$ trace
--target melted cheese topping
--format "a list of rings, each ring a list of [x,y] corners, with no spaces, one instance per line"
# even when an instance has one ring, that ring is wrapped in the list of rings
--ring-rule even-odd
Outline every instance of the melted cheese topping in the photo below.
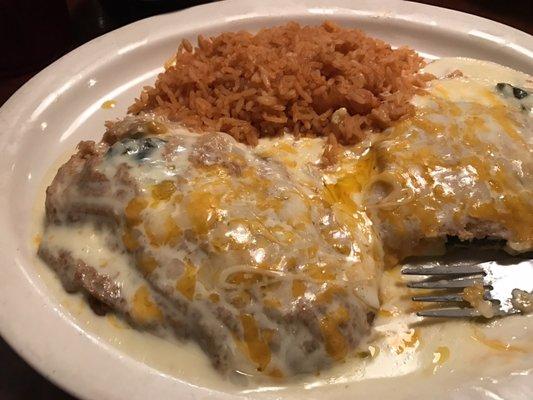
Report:
[[[181,128],[170,127],[163,134],[135,139],[127,138],[116,143],[92,166],[91,175],[106,183],[107,193],[90,196],[72,184],[64,189],[64,210],[80,203],[109,209],[112,214],[120,216],[118,243],[112,239],[109,247],[125,253],[136,268],[133,273],[123,267],[112,274],[78,252],[73,254],[121,286],[127,316],[140,326],[155,327],[162,325],[191,333],[217,349],[212,355],[222,367],[248,374],[263,373],[272,376],[285,376],[300,372],[311,372],[345,358],[368,331],[367,313],[379,308],[378,289],[381,266],[381,248],[369,219],[355,203],[340,201],[333,185],[325,185],[317,163],[325,142],[311,139],[297,142],[290,138],[262,143],[254,153],[225,134],[195,135]],[[61,247],[73,253],[73,243],[51,235],[58,223],[48,225],[41,247],[57,252]],[[118,130],[129,124],[139,125],[136,119],[127,119],[114,128]],[[90,229],[92,219],[85,216],[82,229]],[[297,150],[309,149],[308,158],[299,158]],[[124,279],[134,275],[135,281]]]
[[[506,239],[509,247],[515,251],[525,251],[533,248],[533,182],[532,113],[520,108],[516,102],[501,95],[495,86],[465,75],[461,77],[445,78],[431,82],[427,95],[414,98],[418,107],[415,115],[392,128],[384,138],[375,142],[374,146],[380,167],[370,189],[370,211],[381,226],[382,233],[388,246],[400,259],[417,252],[421,240],[452,235],[465,239],[489,236]],[[436,61],[435,71],[441,69]]]
[[[483,221],[486,230],[506,239],[510,248],[520,251],[532,248],[531,115],[522,112],[518,103],[500,95],[489,82],[470,76],[435,80],[425,96],[416,97],[417,113],[380,136],[343,151],[338,164],[324,169],[318,165],[324,146],[323,139],[264,138],[253,151],[235,143],[228,146],[222,161],[211,157],[208,150],[200,163],[192,161],[199,137],[153,120],[145,136],[173,144],[171,152],[155,140],[153,151],[140,162],[128,153],[129,146],[122,141],[115,144],[97,170],[115,186],[121,167],[125,165],[137,188],[134,194],[120,195],[121,187],[113,187],[114,196],[90,196],[71,192],[69,201],[110,208],[115,215],[124,216],[118,238],[92,224],[48,224],[41,245],[53,251],[66,250],[120,284],[127,316],[140,326],[153,327],[186,324],[189,330],[203,324],[204,332],[214,331],[220,336],[232,368],[246,374],[262,373],[275,379],[299,372],[316,372],[314,368],[343,360],[354,350],[354,340],[345,329],[365,312],[379,307],[377,287],[384,257],[391,262],[413,253],[435,251],[434,243],[450,232],[467,239],[477,234],[466,228]],[[318,351],[301,353],[302,344],[313,342],[309,332],[279,322],[279,316],[299,315],[302,303],[314,308],[311,318],[319,338]],[[400,334],[388,339],[396,355],[412,356],[421,344],[421,331],[406,327]],[[435,369],[449,358],[448,347],[438,346],[434,353]],[[394,318],[402,312],[390,302],[379,312],[380,318]],[[452,72],[437,62],[428,68],[429,72],[447,74]],[[378,224],[387,252],[385,256],[372,220]],[[371,347],[371,359],[378,355],[380,347]],[[120,262],[109,259],[109,255],[119,253]],[[511,84],[520,85],[525,82],[508,79]],[[230,315],[221,320],[222,308]],[[359,337],[366,335],[364,329],[356,332]],[[96,238],[97,242],[83,240],[87,237]]]

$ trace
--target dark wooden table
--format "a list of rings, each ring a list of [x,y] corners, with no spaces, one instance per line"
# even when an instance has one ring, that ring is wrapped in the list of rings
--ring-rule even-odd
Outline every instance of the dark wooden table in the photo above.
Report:
[[[66,0],[64,23],[64,37],[51,45],[49,55],[36,61],[29,67],[25,66],[13,68],[7,73],[0,74],[0,105],[4,103],[15,91],[41,69],[72,49],[104,33],[141,18],[161,12],[175,10],[199,3],[207,3],[207,0],[191,1],[193,0],[177,1],[169,0],[161,1],[155,8],[145,7],[141,5],[132,6],[133,0]],[[0,338],[0,400],[38,399],[47,400],[64,400],[73,398],[39,375],[24,361]],[[454,9],[488,18],[515,27],[533,35],[533,0],[423,0],[418,2]],[[2,2],[25,3],[20,0],[0,0],[0,18],[2,9]],[[5,54],[4,49],[0,47],[0,54]],[[17,51],[17,46],[13,47],[10,51]],[[55,27],[60,26],[56,22]]]

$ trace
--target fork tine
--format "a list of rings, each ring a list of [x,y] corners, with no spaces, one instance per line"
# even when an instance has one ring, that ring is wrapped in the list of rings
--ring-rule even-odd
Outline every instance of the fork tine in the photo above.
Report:
[[[444,266],[439,265],[435,266],[407,266],[401,269],[401,273],[405,275],[469,275],[480,274],[484,272],[483,268],[478,265],[472,265]]]
[[[410,288],[433,289],[452,289],[457,288],[457,289],[469,287],[474,285],[478,283],[483,283],[483,278],[456,278],[458,279],[442,280],[437,280],[427,279],[422,281],[414,282],[408,282],[407,285]]]
[[[418,311],[416,315],[423,317],[432,317],[453,318],[476,317],[481,316],[481,313],[477,310],[473,308],[466,307],[464,308],[445,308],[424,310]],[[517,309],[501,310],[503,309],[494,308],[494,316],[503,316],[515,314],[519,314],[521,312]]]
[[[476,317],[481,315],[479,311],[475,309],[466,307],[467,308],[448,308],[434,309],[418,311],[416,315],[423,317],[432,317],[453,318]]]
[[[464,301],[462,295],[458,294],[447,294],[445,295],[434,295],[420,296],[416,296],[412,297],[413,302],[414,301],[421,302],[460,302]]]

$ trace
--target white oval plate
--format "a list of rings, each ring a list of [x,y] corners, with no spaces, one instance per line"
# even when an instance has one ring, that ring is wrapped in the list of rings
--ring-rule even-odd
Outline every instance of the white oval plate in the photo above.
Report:
[[[42,182],[51,165],[84,138],[98,139],[102,134],[104,121],[123,115],[143,85],[153,82],[163,63],[174,52],[181,38],[194,40],[197,34],[211,35],[223,31],[244,29],[251,30],[295,20],[310,25],[328,19],[360,28],[395,45],[409,45],[428,58],[447,56],[465,56],[494,61],[533,75],[533,38],[525,33],[488,20],[444,9],[400,1],[325,0],[235,0],[206,5],[137,22],[100,37],[71,52],[41,72],[12,96],[0,110],[0,258],[2,274],[0,280],[0,332],[12,347],[33,366],[50,379],[72,393],[82,398],[144,400],[151,398],[164,399],[233,398],[237,395],[196,386],[158,371],[120,351],[89,330],[85,330],[57,300],[48,284],[40,277],[45,273],[34,266],[35,247],[31,242],[33,205],[42,190]],[[473,385],[455,380],[455,387],[435,387],[432,398],[533,399],[533,384],[527,374],[508,377],[498,386]],[[396,398],[418,398],[416,387],[402,388],[391,385],[389,392]],[[386,396],[387,390],[374,384],[375,392],[347,392],[345,398]],[[101,103],[113,99],[118,104],[113,110],[101,110]],[[311,392],[304,397],[324,396]]]

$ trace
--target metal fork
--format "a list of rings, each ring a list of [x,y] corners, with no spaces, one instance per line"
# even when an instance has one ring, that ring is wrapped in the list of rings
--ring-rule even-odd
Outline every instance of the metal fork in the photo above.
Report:
[[[411,297],[413,301],[420,302],[440,303],[441,307],[437,308],[418,311],[417,315],[425,317],[481,317],[480,311],[470,306],[465,300],[462,293],[464,289],[482,283],[484,290],[484,300],[490,301],[492,305],[494,316],[502,316],[520,313],[515,300],[519,290],[528,293],[533,293],[533,259],[511,257],[507,254],[502,257],[502,252],[482,248],[481,253],[462,249],[447,258],[428,262],[424,260],[404,265],[401,271],[403,275],[422,276],[422,280],[411,280],[406,284],[410,288],[433,290],[431,294]]]

